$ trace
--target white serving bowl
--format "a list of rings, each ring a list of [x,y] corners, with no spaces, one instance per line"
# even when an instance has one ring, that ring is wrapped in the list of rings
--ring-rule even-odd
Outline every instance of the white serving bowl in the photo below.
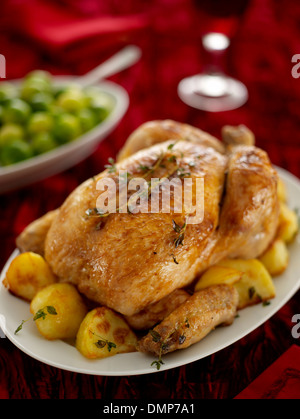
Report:
[[[102,122],[86,133],[69,143],[62,145],[51,151],[18,163],[4,167],[0,167],[0,193],[2,193],[28,185],[63,171],[75,165],[86,158],[94,152],[98,144],[111,133],[121,120],[127,111],[129,104],[129,98],[125,89],[119,85],[109,81],[103,81],[93,86],[114,97],[115,105],[109,116]],[[53,85],[60,86],[72,84],[75,80],[80,83],[79,79],[72,76],[63,76],[53,77]],[[21,80],[10,80],[9,82],[17,85],[21,83]]]

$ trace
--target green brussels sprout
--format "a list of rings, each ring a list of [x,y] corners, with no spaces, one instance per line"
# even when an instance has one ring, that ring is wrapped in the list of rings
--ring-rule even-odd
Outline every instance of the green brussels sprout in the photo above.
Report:
[[[70,88],[60,94],[57,99],[57,105],[61,107],[63,109],[68,112],[76,112],[85,107],[86,101],[86,100],[85,96],[82,90],[78,88]]]
[[[13,124],[6,124],[1,127],[0,132],[0,146],[2,146],[16,139],[23,139],[25,135],[24,130],[24,129],[21,125]]]
[[[52,115],[50,113],[46,112],[37,112],[33,114],[32,115],[28,122],[27,129],[30,134],[35,134],[40,132],[49,131],[53,128],[54,124],[54,120]]]
[[[41,92],[33,95],[30,100],[30,104],[34,112],[35,111],[51,111],[51,106],[54,100],[53,95],[49,93],[45,92]]]
[[[74,114],[64,113],[56,117],[53,130],[55,138],[59,144],[63,144],[73,140],[81,134],[81,129],[79,119]]]
[[[18,90],[12,83],[8,82],[1,82],[0,85],[0,103],[3,104],[7,103],[8,101],[17,97],[18,95]]]
[[[35,155],[43,154],[44,153],[52,150],[56,148],[58,145],[50,132],[40,132],[33,137],[31,141],[31,146]]]
[[[97,125],[97,119],[94,113],[91,109],[86,108],[82,108],[78,113],[78,116],[82,131],[85,132],[89,131],[90,130]]]
[[[27,159],[31,158],[33,154],[31,147],[26,141],[20,139],[16,139],[3,146],[0,151],[0,161],[3,166],[6,166],[20,162]]]
[[[31,109],[30,105],[23,100],[18,98],[16,98],[11,100],[5,108],[4,110],[3,117],[3,121],[6,123],[14,123],[21,124],[25,123],[28,119],[31,113]]]

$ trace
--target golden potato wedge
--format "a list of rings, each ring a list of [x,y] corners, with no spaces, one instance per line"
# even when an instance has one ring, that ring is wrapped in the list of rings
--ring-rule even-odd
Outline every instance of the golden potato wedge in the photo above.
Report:
[[[215,265],[209,268],[200,278],[197,282],[194,290],[195,292],[213,285],[220,284],[224,284],[233,285],[242,278],[243,272],[230,267],[227,267]]]
[[[76,347],[82,355],[89,359],[104,358],[120,353],[132,352],[136,351],[137,337],[122,317],[117,313],[106,307],[99,307],[90,311],[83,320],[78,331],[76,341]]]
[[[287,201],[287,191],[286,186],[284,182],[281,178],[278,179],[277,188],[277,192],[279,201],[286,203]]]
[[[45,338],[50,340],[59,339],[75,338],[81,323],[87,312],[86,306],[81,296],[77,290],[72,284],[62,283],[55,283],[44,288],[35,295],[30,305],[30,310],[34,315],[38,312],[44,312],[47,314],[35,320],[36,325],[39,331]],[[53,307],[57,314],[49,314],[46,309],[48,307]]]
[[[56,279],[49,266],[43,257],[38,254],[31,252],[25,252],[17,256],[11,263],[7,271],[6,276],[3,284],[15,295],[26,300],[31,301],[38,291],[51,284],[55,283]]]
[[[239,296],[239,300],[238,309],[242,309],[249,306],[274,298],[276,294],[275,287],[271,276],[263,264],[259,260],[255,259],[246,260],[238,259],[226,259],[217,264],[220,266],[230,268],[243,272],[242,278],[232,285],[237,289]]]
[[[279,238],[283,240],[287,243],[289,243],[293,240],[297,233],[299,228],[298,222],[298,218],[296,212],[290,209],[286,204],[281,202],[280,204],[279,223],[278,229],[277,232],[277,238]]]
[[[279,275],[284,272],[288,265],[289,259],[289,252],[286,243],[281,239],[276,239],[271,245],[264,253],[259,259],[264,265],[272,277],[273,276]]]

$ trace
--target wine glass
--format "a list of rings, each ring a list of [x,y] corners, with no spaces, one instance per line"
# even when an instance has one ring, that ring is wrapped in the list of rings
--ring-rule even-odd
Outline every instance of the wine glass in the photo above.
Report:
[[[202,43],[203,48],[209,58],[208,64],[202,73],[187,77],[180,81],[178,88],[178,94],[182,101],[192,107],[203,110],[213,112],[217,112],[231,110],[242,106],[248,99],[248,91],[245,85],[241,82],[227,75],[223,69],[223,61],[233,35],[240,21],[241,16],[245,11],[248,6],[250,0],[236,0],[232,2],[225,2],[222,0],[194,0],[197,7],[200,11],[201,23],[203,28]]]

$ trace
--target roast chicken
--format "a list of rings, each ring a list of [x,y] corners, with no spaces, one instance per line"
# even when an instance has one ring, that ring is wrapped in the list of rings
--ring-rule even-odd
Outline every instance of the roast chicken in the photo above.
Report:
[[[254,134],[244,126],[224,127],[222,141],[192,126],[169,120],[146,122],[130,135],[116,161],[98,175],[86,181],[75,189],[60,207],[28,226],[17,239],[17,246],[22,251],[32,250],[43,255],[60,281],[74,284],[83,295],[100,305],[104,305],[124,315],[126,319],[139,329],[154,314],[155,322],[162,320],[176,307],[162,302],[173,301],[175,290],[184,290],[178,301],[178,306],[190,307],[188,290],[201,273],[224,258],[256,258],[265,251],[274,237],[278,223],[279,206],[277,194],[277,174],[271,164],[266,152],[255,146]],[[110,178],[118,184],[118,175],[125,170],[129,178],[143,178],[148,182],[153,178],[179,179],[182,183],[185,178],[204,179],[203,203],[204,207],[203,219],[197,224],[187,224],[187,213],[175,213],[172,198],[169,212],[145,213],[134,213],[118,209],[114,212],[103,214],[97,210],[97,200],[100,193],[97,185],[101,179]],[[218,302],[224,296],[229,302],[217,321],[210,321],[208,314],[200,336],[225,320],[232,319],[237,305],[237,296],[224,286],[214,290]],[[151,188],[147,198],[150,203]],[[205,295],[204,302],[210,296]]]

